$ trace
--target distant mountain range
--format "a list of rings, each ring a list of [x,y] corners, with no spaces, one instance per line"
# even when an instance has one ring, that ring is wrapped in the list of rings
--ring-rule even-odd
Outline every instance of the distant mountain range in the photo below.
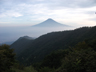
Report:
[[[59,23],[54,20],[50,18],[41,23],[36,25],[31,26],[33,27],[68,27],[68,25],[66,25]]]
[[[19,40],[22,39],[27,39],[29,40],[36,39],[28,36],[22,36],[24,37],[20,37]],[[5,42],[0,44],[0,45],[5,44],[10,45],[14,43],[16,41],[8,41],[10,42]]]
[[[0,45],[1,45],[5,44],[10,45],[14,43],[14,41],[10,41],[8,42],[0,43]]]
[[[22,63],[29,64],[41,61],[43,59],[44,59],[45,56],[49,54],[53,51],[60,49],[65,49],[70,47],[68,46],[73,46],[77,44],[77,43],[82,41],[86,39],[95,39],[96,37],[96,26],[94,27],[84,27],[73,30],[64,31],[56,32],[52,32],[41,36],[35,39],[29,40],[25,38],[20,37],[22,38],[20,38],[11,45],[12,46],[10,47],[15,49],[15,53],[17,54],[17,59]]]

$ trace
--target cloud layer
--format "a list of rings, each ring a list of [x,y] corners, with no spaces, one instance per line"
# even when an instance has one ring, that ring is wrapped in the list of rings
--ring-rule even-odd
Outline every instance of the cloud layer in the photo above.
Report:
[[[74,22],[74,26],[76,23],[77,25],[81,24],[81,26],[84,25],[91,25],[91,24],[95,25],[96,23],[96,21],[91,19],[95,19],[96,17],[96,13],[95,15],[96,9],[96,0],[77,0],[79,1],[75,0],[0,0],[0,23],[2,26],[7,23],[7,22],[11,24],[15,24],[16,23],[17,25],[21,23],[23,26],[24,22],[25,24],[27,23],[31,24],[29,23],[35,24],[45,20],[48,18],[52,18],[63,23],[71,24],[71,23],[73,24]]]

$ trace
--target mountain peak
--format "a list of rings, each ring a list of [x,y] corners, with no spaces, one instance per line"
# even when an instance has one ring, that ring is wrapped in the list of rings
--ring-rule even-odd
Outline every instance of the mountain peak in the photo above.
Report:
[[[28,36],[24,36],[19,38],[20,39],[26,39],[30,40],[34,38]]]
[[[50,18],[49,18],[46,20],[54,20]]]
[[[50,22],[54,23],[55,22],[56,24],[56,21],[50,18],[44,21],[46,22]]]
[[[65,27],[63,26],[68,27],[68,26],[57,22],[54,20],[50,18],[48,18],[48,19],[41,23],[33,26],[34,27]]]

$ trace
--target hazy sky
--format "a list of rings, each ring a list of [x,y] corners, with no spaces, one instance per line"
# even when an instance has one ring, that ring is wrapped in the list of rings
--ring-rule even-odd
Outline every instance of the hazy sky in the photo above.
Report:
[[[57,21],[58,22],[69,25],[73,26],[77,25],[75,26],[92,26],[96,25],[96,13],[95,15],[96,9],[96,0],[0,0],[0,26],[28,26],[32,25],[37,24],[49,18],[51,18]]]

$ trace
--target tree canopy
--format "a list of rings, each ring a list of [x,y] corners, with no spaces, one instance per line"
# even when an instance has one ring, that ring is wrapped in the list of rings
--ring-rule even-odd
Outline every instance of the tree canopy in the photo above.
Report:
[[[13,49],[9,49],[10,46],[8,45],[3,45],[1,46],[0,47],[0,72],[9,72],[11,67],[14,65],[15,59],[15,54],[13,53]]]

